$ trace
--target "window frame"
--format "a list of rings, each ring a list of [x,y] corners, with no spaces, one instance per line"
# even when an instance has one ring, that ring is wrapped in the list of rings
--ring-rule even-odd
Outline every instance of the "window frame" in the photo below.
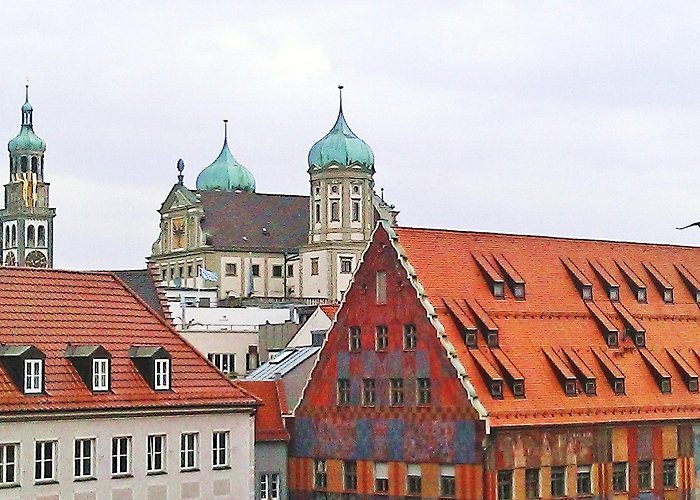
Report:
[[[318,276],[319,274],[319,258],[317,257],[311,257],[310,260],[310,275],[313,276]]]
[[[183,432],[180,436],[180,471],[185,472],[199,470],[199,432]]]
[[[388,464],[385,462],[375,462],[373,471],[374,475],[374,493],[387,494],[389,490],[389,483]]]
[[[23,386],[25,394],[39,394],[43,393],[44,375],[44,360],[37,358],[32,358],[30,359],[25,359],[23,365],[24,369]],[[36,370],[31,368],[38,368]]]
[[[372,407],[376,405],[376,382],[374,378],[365,378],[362,382],[362,405]]]
[[[441,499],[446,498],[456,498],[456,488],[455,471],[453,465],[440,465],[440,473],[439,494]]]
[[[415,351],[417,342],[416,333],[416,324],[403,324],[403,351]]]
[[[326,490],[327,486],[327,464],[325,459],[314,459],[313,464],[313,482],[314,488]]]
[[[362,350],[361,339],[361,327],[354,325],[349,327],[348,332],[348,341],[349,351],[354,352]]]
[[[131,476],[132,466],[132,436],[113,436],[111,446],[111,477],[127,477]]]
[[[77,481],[92,479],[95,477],[95,464],[96,438],[77,438],[74,440],[73,455],[73,478]],[[86,467],[87,464],[87,473],[85,473]],[[87,448],[83,447],[87,443]]]
[[[215,430],[212,434],[212,469],[225,469],[230,468],[230,431],[226,430]]]
[[[357,468],[357,462],[353,460],[347,460],[343,462],[343,486],[345,490],[350,491],[356,491],[358,483]]]
[[[590,464],[586,464],[577,466],[576,478],[577,490],[577,495],[588,495],[592,494],[592,468]]]
[[[147,475],[161,474],[166,472],[167,468],[167,436],[164,434],[149,434],[147,437],[147,460],[146,469]],[[156,449],[156,443],[158,443],[161,449]],[[161,463],[159,467],[157,466],[158,462]]]
[[[340,274],[350,274],[352,273],[353,261],[353,257],[342,256],[340,258],[339,256],[340,266]]]
[[[225,263],[224,272],[225,270],[225,276],[234,277],[238,276],[237,267],[237,263]]]
[[[56,482],[57,470],[57,440],[36,440],[34,448],[34,483],[37,484]],[[50,470],[50,476],[46,476],[46,465],[49,464]],[[47,458],[46,454],[46,450],[50,450],[50,457]],[[40,470],[42,474],[38,474]]]
[[[541,498],[541,468],[525,468],[525,495],[527,499],[534,499]],[[532,477],[534,474],[534,478]],[[534,486],[534,490],[532,489]]]
[[[561,498],[566,496],[566,474],[567,470],[566,466],[552,466],[550,474],[550,493],[552,498]]]
[[[663,485],[664,489],[673,489],[677,488],[678,483],[677,472],[677,458],[671,458],[669,459],[663,459],[662,464],[662,477]],[[670,475],[671,471],[673,474],[672,478],[673,480],[671,484],[668,480],[671,476]],[[670,466],[672,466],[672,471],[670,470]]]
[[[96,392],[102,392],[109,391],[110,387],[110,362],[109,358],[92,358],[92,390]]]
[[[280,498],[279,491],[280,493],[280,473],[261,473],[259,482],[260,488],[260,500],[279,500]]]
[[[419,406],[426,406],[430,405],[432,401],[431,394],[431,378],[416,378],[416,401]]]
[[[170,390],[171,386],[171,375],[170,371],[171,367],[171,360],[168,358],[158,358],[154,360],[154,390]],[[163,370],[163,365],[166,368]]]
[[[627,462],[613,462],[612,473],[612,491],[615,493],[626,493],[629,489],[629,475],[628,470],[629,470]],[[624,481],[623,487],[616,483],[621,479]],[[623,474],[621,478],[620,478],[619,474]]]
[[[390,406],[403,406],[405,401],[404,392],[404,380],[401,378],[390,378]]]
[[[337,404],[345,406],[350,404],[350,380],[347,378],[338,378],[337,381]]]
[[[388,333],[388,327],[385,325],[377,325],[375,328],[375,350],[380,352],[387,351],[389,342]]]
[[[0,443],[0,487],[6,487],[15,485],[19,485],[19,461],[20,443]],[[12,471],[12,481],[7,481],[8,471]],[[12,450],[12,455],[11,460],[8,460],[9,450]]]
[[[500,470],[497,472],[496,485],[496,494],[497,500],[513,500],[513,469],[507,469],[505,470]]]
[[[272,268],[271,273],[273,278],[283,278],[284,272],[284,267],[283,265],[275,264],[276,265],[272,265]]]
[[[637,469],[638,473],[638,488],[640,492],[648,492],[652,490],[654,485],[653,462],[650,460],[641,460],[643,461],[638,461],[638,465]]]

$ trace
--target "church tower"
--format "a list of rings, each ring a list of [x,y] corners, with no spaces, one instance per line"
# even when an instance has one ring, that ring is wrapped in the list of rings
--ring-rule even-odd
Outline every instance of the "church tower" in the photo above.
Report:
[[[10,179],[5,186],[5,208],[0,211],[0,220],[2,251],[2,264],[8,266],[53,267],[53,220],[55,216],[55,208],[49,208],[49,184],[44,181],[44,155],[47,143],[36,135],[33,129],[33,109],[29,101],[27,84],[25,102],[21,108],[22,116],[20,133],[8,143]]]

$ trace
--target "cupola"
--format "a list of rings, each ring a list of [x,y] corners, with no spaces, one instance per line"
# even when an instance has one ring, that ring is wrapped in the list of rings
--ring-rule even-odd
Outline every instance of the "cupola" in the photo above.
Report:
[[[309,173],[321,171],[333,167],[345,168],[352,167],[364,169],[374,173],[374,155],[369,145],[355,135],[348,125],[343,114],[342,101],[342,93],[343,85],[338,87],[340,91],[340,103],[338,117],[332,129],[321,139],[312,146],[308,155]]]
[[[20,131],[16,137],[9,141],[8,146],[9,153],[26,152],[45,152],[46,148],[46,143],[33,132],[33,109],[28,98],[28,85],[26,85],[26,97],[25,102],[22,107],[22,119]]]
[[[254,192],[256,187],[254,178],[251,172],[239,163],[232,154],[228,146],[227,139],[227,120],[224,120],[225,134],[223,146],[221,151],[217,158],[211,164],[201,171],[196,180],[196,189],[200,191],[243,191]]]

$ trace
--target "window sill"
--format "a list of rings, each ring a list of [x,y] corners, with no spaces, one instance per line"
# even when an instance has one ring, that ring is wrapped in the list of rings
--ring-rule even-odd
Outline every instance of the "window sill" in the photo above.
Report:
[[[12,483],[0,484],[0,489],[8,489],[20,487],[20,483],[14,482],[16,483]]]
[[[160,471],[149,471],[145,474],[148,476],[156,476],[163,475],[167,474],[167,471],[163,470],[158,470]]]
[[[74,482],[82,482],[95,481],[98,479],[94,476],[88,476],[84,477],[78,477],[74,478]]]
[[[38,486],[43,485],[58,484],[58,481],[54,479],[47,479],[43,480],[35,480],[34,484]]]
[[[112,474],[111,477],[113,479],[120,479],[131,478],[134,476],[130,473],[120,473],[116,474]]]
[[[218,465],[212,466],[212,470],[230,470],[231,468],[231,466],[227,464],[225,465]]]
[[[192,467],[194,468],[181,468],[180,472],[183,473],[189,473],[198,472],[201,470],[197,467]]]

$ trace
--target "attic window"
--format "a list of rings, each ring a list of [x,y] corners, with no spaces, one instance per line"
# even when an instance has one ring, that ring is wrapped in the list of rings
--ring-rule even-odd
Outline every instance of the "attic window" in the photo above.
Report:
[[[687,385],[689,392],[698,393],[698,374],[692,367],[680,352],[676,349],[665,349],[678,369]]]
[[[493,256],[502,272],[505,274],[506,281],[508,284],[514,297],[518,300],[525,300],[525,282],[522,277],[503,254]]]
[[[97,392],[104,391],[108,391],[110,387],[110,353],[100,345],[68,345],[63,356],[69,360],[86,386],[93,391]]]
[[[169,390],[171,387],[171,365],[170,361],[171,357],[167,350],[161,346],[133,345],[129,351],[129,355],[138,370],[151,388],[155,390]]]
[[[458,324],[461,336],[467,347],[477,347],[477,329],[460,304],[455,300],[442,300]]]
[[[637,347],[643,347],[645,344],[645,329],[621,303],[617,303],[613,306],[623,319],[625,326],[626,335],[630,337]]]
[[[676,264],[675,267],[683,279],[684,282],[689,291],[693,296],[696,303],[700,303],[700,281],[682,264]]]
[[[652,352],[645,348],[640,348],[639,352],[657,381],[659,388],[662,393],[671,393],[671,376],[664,366],[663,366]]]
[[[615,279],[610,274],[599,261],[593,259],[588,261],[594,271],[603,283],[609,299],[614,302],[619,300],[619,285]]]
[[[157,359],[154,361],[155,365],[155,390],[166,390],[170,389],[170,359]]]
[[[643,265],[652,278],[652,280],[661,294],[662,298],[665,303],[673,303],[673,287],[670,283],[658,270],[652,263],[648,262],[649,263],[643,263]]]
[[[473,313],[485,337],[489,347],[497,347],[499,344],[498,331],[498,327],[493,320],[489,317],[487,313],[476,300],[471,300],[467,302],[467,304]]]
[[[497,298],[504,298],[504,283],[503,279],[487,259],[482,254],[471,253],[481,271],[482,274],[490,286],[493,296]]]
[[[0,347],[0,360],[16,387],[25,394],[40,394],[44,392],[45,373],[44,372],[45,365],[44,364],[45,355],[38,349],[31,345],[4,345]]]
[[[598,361],[612,387],[615,394],[618,395],[625,395],[625,376],[605,351],[597,347],[592,347],[591,349]]]
[[[592,300],[593,297],[592,284],[582,271],[574,263],[570,258],[566,257],[560,259],[566,268],[574,284],[581,294],[583,300],[588,301]]]
[[[556,351],[551,347],[544,347],[542,350],[555,372],[558,379],[562,385],[567,396],[576,396],[576,378],[574,374],[564,362]]]
[[[93,359],[93,366],[92,389],[95,391],[105,391],[109,389],[109,359],[103,358]]]
[[[24,362],[24,394],[36,394],[42,392],[43,380],[43,359],[26,359]]]
[[[586,303],[587,307],[593,315],[606,343],[610,347],[616,347],[618,344],[618,330],[606,315],[598,306],[595,302],[591,301]]]
[[[614,381],[614,385],[613,390],[616,395],[624,395],[625,393],[625,383],[624,379],[617,379]]]
[[[572,370],[583,384],[584,391],[586,395],[596,395],[596,376],[590,368],[585,362],[577,350],[570,348],[565,348],[563,351],[566,357],[570,362]]]
[[[511,389],[515,397],[525,397],[525,380],[522,374],[505,353],[505,352],[498,348],[490,350],[494,356],[494,357],[501,368],[505,373],[508,381],[511,387]]]
[[[484,353],[476,349],[471,349],[469,351],[477,366],[489,390],[492,397],[496,399],[502,399],[503,395],[503,379],[498,371],[488,359]]]
[[[617,287],[610,287],[608,290],[608,296],[611,301],[619,301],[619,288]]]
[[[622,272],[626,278],[630,287],[635,294],[639,303],[646,303],[647,299],[646,286],[639,276],[634,271],[630,266],[623,261],[617,262],[616,263],[618,267]]]

